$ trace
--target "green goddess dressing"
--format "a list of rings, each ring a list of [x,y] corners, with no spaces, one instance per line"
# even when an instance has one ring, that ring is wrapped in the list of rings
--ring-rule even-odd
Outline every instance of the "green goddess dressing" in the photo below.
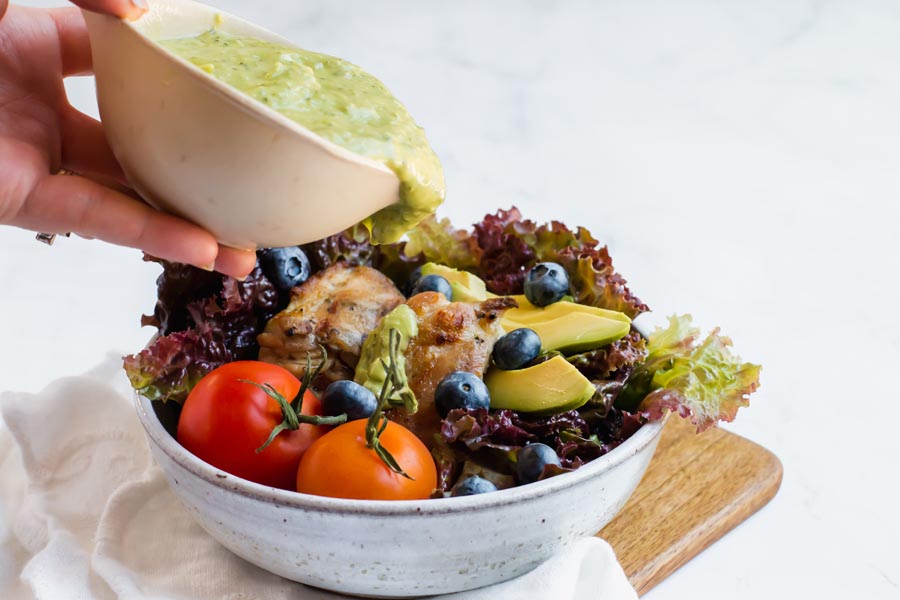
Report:
[[[444,199],[445,189],[442,169],[438,159],[428,143],[423,129],[414,122],[406,109],[381,82],[355,65],[338,58],[214,29],[194,37],[160,41],[162,46],[220,80],[300,124],[320,136],[352,152],[381,162],[396,174],[400,182],[399,201],[377,212],[366,221],[375,242],[382,243],[394,242],[432,213]]]
[[[387,377],[387,373],[382,362],[389,360],[390,330],[395,330],[400,334],[399,355],[397,361],[401,378],[405,381],[406,377],[406,362],[405,353],[411,340],[418,335],[418,323],[416,314],[407,304],[400,304],[389,313],[383,317],[375,329],[368,334],[362,346],[355,372],[355,381],[368,389],[378,398]],[[395,392],[394,400],[399,400],[400,396]]]

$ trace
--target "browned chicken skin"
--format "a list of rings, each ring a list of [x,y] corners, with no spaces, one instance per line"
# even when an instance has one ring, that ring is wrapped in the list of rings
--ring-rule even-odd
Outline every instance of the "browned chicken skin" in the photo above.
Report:
[[[348,266],[343,263],[338,263],[318,273],[292,291],[290,305],[267,323],[265,330],[257,337],[260,347],[259,360],[283,366],[300,378],[305,372],[308,353],[312,358],[312,365],[317,365],[321,359],[320,345],[325,347],[329,358],[322,372],[323,384],[341,379],[352,379],[364,339],[377,325],[381,318],[406,300],[388,278],[377,270],[363,266]]]
[[[399,409],[391,411],[390,418],[412,430],[429,448],[433,445],[433,436],[439,431],[440,419],[434,401],[434,392],[439,382],[448,374],[455,371],[468,371],[482,378],[489,363],[494,343],[503,333],[499,323],[504,310],[518,305],[512,298],[497,298],[478,303],[448,301],[441,293],[425,292],[411,298],[407,303],[417,315],[418,334],[411,342],[406,352],[406,371],[410,387],[418,399],[419,410],[411,416]]]

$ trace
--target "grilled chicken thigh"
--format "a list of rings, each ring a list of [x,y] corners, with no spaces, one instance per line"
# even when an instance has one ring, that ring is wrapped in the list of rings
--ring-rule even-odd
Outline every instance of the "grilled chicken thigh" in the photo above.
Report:
[[[258,338],[260,347],[259,360],[284,366],[297,376],[302,377],[306,369],[307,354],[311,356],[314,367],[321,361],[320,345],[326,348],[328,356],[322,373],[324,384],[341,379],[352,379],[363,341],[368,333],[374,329],[381,318],[406,300],[389,278],[373,268],[338,263],[318,273],[292,291],[291,300],[287,308],[270,320]]]
[[[415,414],[408,415],[400,409],[392,410],[388,417],[410,429],[430,448],[433,444],[433,435],[438,432],[441,419],[435,406],[434,393],[437,386],[444,377],[453,371],[468,371],[482,378],[489,363],[494,343],[503,333],[499,323],[504,310],[518,305],[512,298],[496,298],[480,302],[449,302],[442,293],[426,292],[413,296],[407,303],[417,315],[418,335],[412,339],[406,353],[406,371],[410,387],[416,396],[419,408]]]

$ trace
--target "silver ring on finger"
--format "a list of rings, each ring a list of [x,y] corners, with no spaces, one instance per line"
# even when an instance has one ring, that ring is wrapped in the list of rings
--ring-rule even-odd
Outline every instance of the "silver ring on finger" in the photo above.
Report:
[[[35,237],[36,240],[49,246],[52,246],[56,239],[57,233],[38,232]],[[57,175],[65,175],[69,176],[78,175],[73,171],[62,168],[57,173]],[[71,237],[71,232],[64,233],[65,237]]]

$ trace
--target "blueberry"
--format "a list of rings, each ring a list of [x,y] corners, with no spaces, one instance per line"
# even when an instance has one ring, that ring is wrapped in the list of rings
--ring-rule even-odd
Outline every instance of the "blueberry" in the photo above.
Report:
[[[497,487],[491,482],[481,477],[475,476],[472,476],[460,481],[451,489],[451,497],[467,496],[497,491]]]
[[[519,450],[517,459],[516,470],[517,477],[520,484],[525,484],[534,482],[538,480],[543,472],[545,466],[551,464],[558,466],[561,465],[560,459],[552,448],[542,443],[532,443],[525,446]]]
[[[350,380],[340,380],[332,383],[327,387],[321,398],[323,413],[327,416],[335,416],[346,413],[348,421],[369,418],[376,409],[378,404],[376,396],[369,390],[363,386]]]
[[[416,267],[408,276],[405,282],[401,291],[407,296],[412,296],[412,291],[415,285],[422,276],[422,265]]]
[[[285,292],[303,283],[309,278],[311,271],[311,265],[305,253],[299,247],[293,246],[292,247],[276,248],[262,250],[259,254],[261,268],[266,276],[280,292]]]
[[[418,279],[411,292],[411,296],[424,292],[430,291],[442,293],[448,300],[452,300],[452,289],[447,279],[439,275],[432,274],[426,275]]]
[[[513,370],[520,369],[535,359],[541,352],[541,339],[534,330],[527,328],[519,328],[501,337],[496,343],[493,349],[493,362],[499,368],[505,370]]]
[[[567,273],[562,266],[556,263],[547,262],[537,264],[527,273],[524,285],[524,293],[528,301],[533,305],[542,307],[555,303],[569,293],[569,281]]]
[[[439,414],[444,418],[450,410],[461,408],[465,409],[490,408],[490,398],[488,389],[482,380],[472,373],[461,371],[456,371],[443,378],[435,390],[435,401]]]

